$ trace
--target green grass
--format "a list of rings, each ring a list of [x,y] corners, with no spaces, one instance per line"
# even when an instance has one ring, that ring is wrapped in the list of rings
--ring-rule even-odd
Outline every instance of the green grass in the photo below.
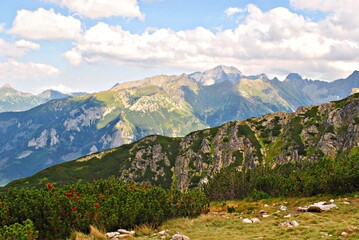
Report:
[[[332,197],[293,198],[287,199],[272,199],[255,202],[239,201],[234,201],[211,203],[210,212],[194,219],[182,218],[170,220],[166,222],[158,229],[153,229],[145,236],[141,235],[134,239],[161,239],[152,235],[159,231],[167,229],[171,235],[178,232],[187,236],[192,240],[201,239],[211,240],[232,239],[317,239],[321,239],[325,234],[332,235],[329,239],[343,239],[340,235],[344,230],[349,234],[345,239],[359,239],[359,195],[347,198],[341,197],[333,198],[339,208],[320,213],[304,213],[294,214],[293,212],[297,207],[312,204],[319,201],[329,201]],[[300,226],[291,228],[277,225],[282,222],[296,220]],[[253,224],[248,224],[242,223],[242,218],[255,218],[259,218],[261,222]],[[258,213],[261,209],[270,215],[268,218],[264,218]],[[235,207],[235,213],[227,213],[227,207]],[[281,204],[288,207],[288,211],[279,211]],[[287,214],[291,214],[291,218],[283,218]],[[349,201],[351,204],[347,205],[342,202]],[[269,205],[266,208],[265,204]]]
[[[359,239],[359,195],[346,196],[338,197],[328,196],[304,198],[290,198],[286,199],[282,198],[261,200],[256,202],[246,201],[232,201],[212,202],[210,208],[210,212],[194,219],[184,218],[173,219],[165,222],[157,229],[149,225],[135,227],[136,236],[133,239],[145,240],[150,239],[162,239],[156,234],[163,229],[168,233],[166,239],[170,239],[173,234],[178,233],[188,236],[192,240],[215,240],[238,239],[244,240],[261,239],[271,240],[278,239],[300,239],[313,240],[325,238],[338,240],[341,239]],[[321,201],[328,201],[333,198],[338,208],[329,210],[321,213],[294,213],[295,208],[301,207]],[[261,222],[250,224],[242,223],[242,218],[259,218]],[[296,220],[300,225],[296,227],[279,226],[280,223],[292,221]],[[264,218],[258,212],[263,209],[270,217]],[[91,235],[87,235],[81,234],[82,239],[93,239]],[[287,211],[279,211],[281,205],[287,206]],[[342,232],[347,232],[348,236],[344,238],[340,236]],[[234,213],[228,213],[229,208],[234,209]],[[292,215],[288,218],[283,217],[289,214]],[[343,204],[348,201],[351,204]]]

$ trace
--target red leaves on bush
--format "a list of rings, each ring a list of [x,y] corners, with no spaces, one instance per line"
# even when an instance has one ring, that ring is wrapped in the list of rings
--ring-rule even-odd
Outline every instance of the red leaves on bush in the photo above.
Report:
[[[67,192],[65,193],[66,197],[71,198],[72,196],[72,192]]]
[[[50,191],[53,189],[53,185],[50,183],[49,184],[48,182],[47,187]]]
[[[105,196],[103,194],[99,194],[98,197],[100,199],[101,199]]]
[[[72,210],[72,212],[76,212],[77,211],[77,207],[73,207]]]
[[[134,190],[136,188],[132,185],[130,185],[129,188],[130,190]]]
[[[99,208],[100,206],[99,202],[98,204],[97,202],[95,205],[95,208]]]
[[[3,200],[0,204],[3,208],[5,204],[5,203]]]

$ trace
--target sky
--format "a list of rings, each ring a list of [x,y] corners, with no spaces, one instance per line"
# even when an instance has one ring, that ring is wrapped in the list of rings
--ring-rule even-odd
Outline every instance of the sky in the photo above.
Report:
[[[160,74],[177,74],[208,70],[218,65],[234,66],[247,75],[265,73],[270,77],[278,77],[282,80],[289,72],[296,72],[305,77],[329,81],[346,77],[355,70],[359,70],[359,4],[354,0],[226,0],[222,1],[212,0],[2,0],[0,6],[0,86],[7,83],[21,91],[37,93],[50,88],[65,92],[95,92],[109,89],[117,83],[140,79]]]

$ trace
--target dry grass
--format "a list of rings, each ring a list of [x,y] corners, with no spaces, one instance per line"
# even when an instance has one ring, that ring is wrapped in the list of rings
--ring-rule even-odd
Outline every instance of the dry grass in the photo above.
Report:
[[[108,239],[105,234],[105,231],[102,231],[95,227],[91,225],[90,228],[90,234],[88,235],[85,234],[80,232],[74,232],[70,237],[71,240],[106,240]]]
[[[162,239],[154,234],[167,228],[169,231],[168,239],[177,232],[189,236],[191,240],[202,239],[210,240],[245,239],[263,239],[267,240],[282,239],[336,239],[354,239],[359,240],[359,196],[345,198],[334,198],[338,208],[320,213],[295,213],[296,207],[308,205],[320,201],[325,201],[329,202],[330,198],[325,197],[278,199],[265,200],[256,202],[236,201],[231,201],[224,203],[212,203],[211,211],[207,214],[194,219],[181,218],[170,220],[164,223],[159,229],[155,229],[148,225],[142,225],[135,228],[136,236],[134,239]],[[277,226],[282,222],[295,220],[299,223],[299,227],[291,227]],[[262,222],[251,224],[242,223],[242,218],[253,218],[258,217]],[[227,206],[235,206],[236,212],[231,214],[227,213]],[[258,212],[264,209],[270,216],[264,219]],[[288,206],[288,211],[282,211],[279,210],[281,205]],[[344,231],[348,233],[348,237],[342,237],[341,234]],[[291,218],[284,218],[287,214],[291,214]],[[97,239],[95,238],[75,238],[78,239]],[[345,201],[351,204],[344,204]]]
[[[154,234],[155,232],[156,234],[156,229],[152,226],[147,224],[143,224],[139,226],[136,226],[134,230],[135,231],[137,236],[150,236]]]

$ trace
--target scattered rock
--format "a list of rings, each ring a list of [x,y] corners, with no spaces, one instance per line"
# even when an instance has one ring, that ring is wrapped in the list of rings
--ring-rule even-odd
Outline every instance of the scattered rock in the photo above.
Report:
[[[178,234],[174,234],[171,239],[172,240],[190,240],[190,238],[184,235],[180,234],[176,233]]]
[[[253,218],[252,220],[251,218],[252,223],[259,223],[261,221],[257,218]]]
[[[118,229],[117,232],[110,232],[106,233],[107,238],[112,239],[118,239],[128,237],[130,235],[135,235],[135,231],[128,231],[124,229]]]
[[[242,223],[253,223],[252,220],[248,219],[249,218],[244,218],[242,221]]]
[[[345,237],[349,234],[346,232],[342,232],[341,235],[343,237]]]
[[[295,227],[300,225],[299,224],[296,220],[294,220],[290,222],[291,225]]]
[[[329,234],[325,232],[320,232],[320,234],[324,237],[329,237]]]
[[[334,199],[330,199],[330,202],[333,203],[334,203]]]
[[[261,210],[257,213],[261,214],[265,214],[266,212],[263,210]]]
[[[135,233],[135,231],[128,231],[124,229],[118,229],[117,232],[119,232],[121,234],[127,234],[134,235]]]
[[[116,237],[121,234],[117,233],[119,232],[110,232],[106,233],[106,236],[111,239]]]
[[[319,213],[323,211],[326,211],[332,208],[337,208],[337,205],[332,203],[333,204],[328,204],[324,201],[316,203],[315,203],[306,207],[298,207],[296,210],[299,212],[317,212]]]
[[[265,203],[264,207],[268,207],[270,205],[266,204]]]
[[[287,207],[283,205],[280,207],[281,212],[282,211],[286,211],[287,209]]]
[[[284,218],[290,218],[291,216],[291,214],[287,214],[289,215],[285,215]]]
[[[262,217],[265,218],[269,217],[271,215],[265,214],[263,214]]]
[[[342,203],[349,205],[351,203],[349,202],[345,201]]]
[[[295,227],[299,226],[299,223],[296,221],[294,220],[290,222],[284,222],[279,224],[278,226],[284,226],[291,227]]]
[[[156,234],[156,235],[160,237],[162,239],[169,237],[168,236],[168,230],[163,230],[161,231]]]
[[[348,232],[352,232],[358,229],[358,227],[354,226],[349,226],[347,229]]]

